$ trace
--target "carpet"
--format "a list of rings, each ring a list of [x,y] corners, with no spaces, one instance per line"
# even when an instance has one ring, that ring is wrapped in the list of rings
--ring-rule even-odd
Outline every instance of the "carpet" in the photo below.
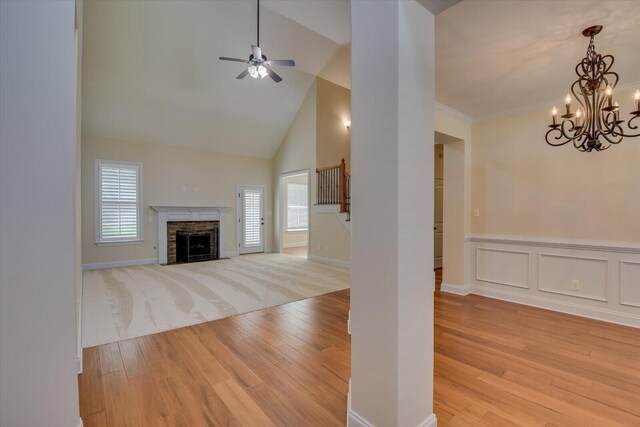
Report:
[[[255,254],[214,261],[166,266],[156,265],[146,265],[85,271],[83,275],[82,344],[85,348],[151,334],[257,310],[348,288],[350,284],[350,270],[318,263],[299,257],[281,254]]]

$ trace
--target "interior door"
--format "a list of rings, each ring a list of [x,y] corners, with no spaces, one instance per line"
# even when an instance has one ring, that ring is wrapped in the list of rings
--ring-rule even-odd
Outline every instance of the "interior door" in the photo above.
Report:
[[[442,268],[443,252],[443,205],[444,183],[444,146],[440,144],[435,145],[434,160],[434,170],[435,174],[434,179],[434,269]]]
[[[264,252],[264,187],[260,186],[243,186],[238,186],[238,241],[240,254]]]

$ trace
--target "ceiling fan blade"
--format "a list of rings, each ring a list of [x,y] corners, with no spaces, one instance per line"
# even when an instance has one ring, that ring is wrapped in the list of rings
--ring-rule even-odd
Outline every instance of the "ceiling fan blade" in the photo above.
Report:
[[[248,75],[248,70],[246,69],[235,78],[240,79],[242,79]]]
[[[269,76],[277,83],[283,80],[282,79],[282,78],[270,68],[269,67],[265,67]]]
[[[220,60],[226,61],[239,62],[246,63],[249,62],[245,59],[234,58],[226,57],[219,57]]]
[[[286,66],[295,66],[295,61],[293,60],[270,60],[268,61],[269,65]]]

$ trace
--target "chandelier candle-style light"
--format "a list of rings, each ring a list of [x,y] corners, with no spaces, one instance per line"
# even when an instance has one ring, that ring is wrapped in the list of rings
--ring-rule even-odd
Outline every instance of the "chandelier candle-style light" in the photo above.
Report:
[[[545,138],[548,144],[554,146],[561,146],[572,142],[576,149],[586,152],[607,150],[611,145],[620,143],[624,137],[640,137],[640,132],[633,134],[640,126],[640,122],[633,123],[640,117],[640,90],[636,90],[634,95],[635,107],[623,130],[624,120],[620,120],[620,104],[614,100],[614,92],[620,76],[611,70],[615,58],[611,55],[601,55],[595,52],[594,37],[602,30],[602,26],[597,25],[586,29],[581,33],[590,39],[586,57],[577,65],[575,71],[579,78],[571,85],[571,92],[565,98],[565,113],[558,120],[558,109],[553,106],[552,115],[552,121],[546,134]],[[571,104],[574,97],[578,104],[577,108],[573,112]]]

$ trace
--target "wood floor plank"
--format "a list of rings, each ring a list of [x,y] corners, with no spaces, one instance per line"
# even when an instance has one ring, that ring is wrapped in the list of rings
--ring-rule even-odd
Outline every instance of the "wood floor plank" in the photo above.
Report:
[[[261,426],[268,427],[276,425],[270,419],[240,385],[233,380],[229,380],[218,383],[214,387],[215,392],[229,410],[240,422],[244,426]]]
[[[210,330],[205,336],[200,336],[200,340],[202,344],[209,352],[226,370],[238,382],[245,387],[250,387],[259,385],[263,382],[254,371],[240,359],[215,336]]]
[[[125,370],[119,370],[103,375],[103,382],[105,393],[105,402],[107,422],[109,426],[137,427],[146,425],[141,421],[138,409],[132,399],[132,391],[129,385]]]
[[[146,372],[148,368],[143,354],[136,339],[131,339],[127,340],[121,341],[118,344],[124,367],[128,377],[130,378]]]
[[[118,343],[112,343],[104,345],[98,347],[99,358],[100,360],[100,373],[103,375],[114,372],[119,371],[124,369],[124,367]]]
[[[98,412],[103,412],[105,409],[105,405],[102,379],[100,369],[100,360],[98,347],[88,348],[83,350],[83,373],[78,376],[79,390],[83,392],[80,393],[80,416],[83,418]],[[96,419],[100,418],[99,415]]]
[[[107,421],[106,411],[102,411],[98,412],[88,415],[81,416],[83,423],[83,427],[108,427],[109,425]]]
[[[85,370],[79,381],[82,414],[86,427],[154,426],[236,426],[253,425],[302,426],[341,426],[346,421],[346,397],[350,372],[350,339],[346,327],[350,292],[346,290],[234,317],[85,350],[84,357]],[[640,426],[640,330],[472,295],[463,297],[435,292],[434,410],[440,426],[567,426]]]

